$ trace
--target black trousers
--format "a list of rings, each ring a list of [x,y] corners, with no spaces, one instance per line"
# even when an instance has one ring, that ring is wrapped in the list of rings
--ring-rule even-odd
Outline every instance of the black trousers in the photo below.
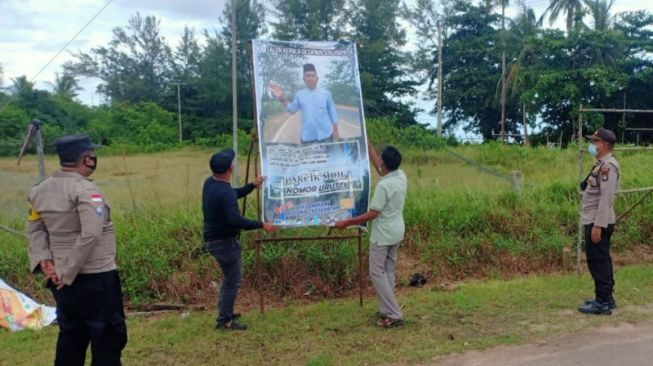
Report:
[[[601,240],[597,243],[592,242],[591,235],[593,224],[585,225],[585,238],[586,256],[589,270],[595,283],[595,293],[596,299],[605,302],[612,297],[614,285],[613,268],[612,259],[610,253],[610,240],[614,230],[614,225],[612,224],[601,230]]]
[[[59,325],[59,332],[56,350],[55,366],[84,366],[86,351],[90,342],[93,366],[121,366],[120,358],[127,341],[127,334],[120,281],[117,270],[95,274],[79,274],[71,285],[58,290],[54,286],[50,286],[57,305],[57,321]]]

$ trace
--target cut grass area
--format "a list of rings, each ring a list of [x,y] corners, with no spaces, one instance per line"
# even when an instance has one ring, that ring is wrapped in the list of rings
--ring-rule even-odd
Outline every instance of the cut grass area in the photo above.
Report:
[[[577,313],[575,307],[593,292],[589,275],[578,277],[574,274],[531,276],[504,281],[496,280],[472,281],[455,286],[452,290],[444,291],[435,284],[419,289],[402,289],[399,296],[407,321],[404,327],[388,330],[374,326],[375,303],[373,298],[367,298],[364,308],[358,308],[358,302],[352,299],[325,301],[309,305],[293,305],[268,311],[264,316],[253,310],[244,313],[244,321],[250,325],[250,330],[240,333],[229,333],[214,331],[214,312],[192,313],[186,316],[172,314],[149,318],[131,318],[128,322],[130,339],[123,355],[124,365],[369,365],[399,362],[412,363],[430,361],[447,354],[491,347],[503,344],[517,344],[552,335],[577,331],[587,327],[636,321],[653,316],[653,266],[639,265],[619,268],[616,274],[618,308],[612,316],[588,316]],[[55,326],[41,331],[0,332],[0,365],[47,365],[52,363],[57,331]]]

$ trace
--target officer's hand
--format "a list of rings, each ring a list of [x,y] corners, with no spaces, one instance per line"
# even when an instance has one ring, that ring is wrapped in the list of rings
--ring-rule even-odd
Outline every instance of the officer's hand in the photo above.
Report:
[[[334,140],[339,140],[340,138],[339,134],[337,130],[334,130],[333,135],[332,135]]]
[[[336,221],[334,225],[335,228],[338,229],[344,229],[348,227],[349,226],[346,219],[342,221]]]
[[[593,243],[599,243],[601,239],[601,236],[602,228],[597,226],[593,226],[591,232],[591,239]]]
[[[263,225],[263,230],[267,232],[268,233],[273,233],[277,231],[278,231],[278,227],[269,223],[264,222]]]
[[[254,186],[258,188],[264,182],[266,178],[265,176],[258,176],[252,183]]]

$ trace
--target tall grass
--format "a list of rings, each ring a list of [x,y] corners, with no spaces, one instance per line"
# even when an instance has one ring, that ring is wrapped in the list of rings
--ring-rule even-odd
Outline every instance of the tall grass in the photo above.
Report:
[[[382,122],[368,126],[373,140],[396,144],[404,153],[404,168],[409,178],[409,191],[405,211],[407,234],[400,261],[410,263],[405,271],[422,270],[441,278],[462,278],[563,270],[563,251],[575,246],[578,212],[576,151],[552,150],[491,144],[476,146],[447,146],[434,136],[408,131],[397,133]],[[192,147],[172,152],[148,154],[101,156],[96,182],[104,190],[114,207],[112,212],[118,236],[118,258],[126,294],[132,303],[156,301],[205,302],[214,300],[219,276],[216,264],[202,247],[202,217],[199,203],[202,182],[208,175],[208,158],[215,149]],[[324,242],[267,243],[261,252],[266,275],[263,285],[265,290],[283,296],[338,296],[356,287],[357,253],[355,242]],[[29,159],[19,168],[12,160],[0,159],[0,178],[2,182],[0,223],[24,231],[25,194],[34,180],[35,161]],[[46,296],[37,277],[29,275],[25,240],[0,231],[0,277],[37,296]],[[620,223],[613,240],[616,252],[651,250],[653,234],[653,199],[649,199]],[[617,153],[622,169],[622,188],[653,186],[653,171],[641,168],[650,165],[653,155],[649,152]],[[240,238],[244,246],[245,288],[254,288],[256,263],[253,240],[259,233],[246,233]],[[513,191],[509,182],[460,161],[457,154],[505,175],[516,169],[524,173],[525,185],[521,195]],[[617,198],[617,212],[624,212],[640,195],[628,195]],[[304,235],[325,234],[326,228],[287,231],[280,235]],[[248,199],[248,215],[255,218],[255,199]],[[50,156],[46,163],[52,168],[56,161]]]

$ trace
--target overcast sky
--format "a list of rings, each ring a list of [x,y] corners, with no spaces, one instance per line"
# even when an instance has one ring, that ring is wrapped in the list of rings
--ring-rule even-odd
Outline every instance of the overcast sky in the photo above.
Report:
[[[10,85],[12,78],[25,75],[31,80],[47,63],[107,2],[106,0],[0,0],[0,62],[4,70],[4,86]],[[94,46],[105,45],[111,39],[112,29],[118,26],[125,26],[129,18],[139,11],[143,15],[155,15],[161,22],[161,32],[172,47],[176,46],[185,25],[195,28],[198,34],[204,29],[221,28],[220,18],[226,0],[113,0],[89,27],[68,47],[68,51],[87,51]],[[55,72],[61,72],[61,65],[72,58],[68,52],[64,52],[45,70],[34,80],[40,89],[50,89],[48,82],[53,82]],[[644,9],[653,12],[653,1],[633,0],[617,0],[612,12]],[[97,80],[80,80],[80,85],[84,88],[79,97],[85,104],[98,103],[95,91]],[[525,0],[526,4],[534,8],[538,17],[543,12],[549,2],[548,0]],[[514,15],[518,8],[514,6],[508,11],[508,15]],[[270,0],[261,0],[266,7],[272,6]],[[556,26],[563,27],[562,20]],[[414,0],[408,0],[409,5]]]

